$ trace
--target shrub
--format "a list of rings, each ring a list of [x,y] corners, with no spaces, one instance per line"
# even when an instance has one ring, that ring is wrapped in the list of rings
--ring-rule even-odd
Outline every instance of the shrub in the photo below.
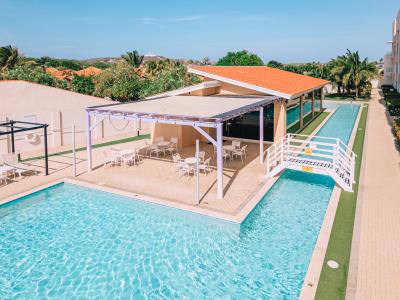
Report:
[[[92,76],[79,76],[75,75],[71,83],[71,89],[76,92],[84,94],[92,95],[94,91],[95,88],[93,78]]]
[[[7,71],[3,73],[2,77],[6,80],[23,80],[28,81],[59,88],[67,89],[67,82],[63,80],[58,79],[47,73],[43,71],[41,67],[25,65],[23,66],[19,66],[13,69]]]

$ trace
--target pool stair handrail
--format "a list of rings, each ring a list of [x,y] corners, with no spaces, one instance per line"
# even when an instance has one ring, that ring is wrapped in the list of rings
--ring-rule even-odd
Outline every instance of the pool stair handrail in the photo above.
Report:
[[[267,168],[266,178],[270,178],[275,176],[285,169],[292,169],[307,172],[331,176],[340,187],[346,191],[353,192],[355,165],[355,160],[356,154],[344,143],[338,138],[302,135],[289,133],[270,146],[264,153],[265,158],[264,162]]]

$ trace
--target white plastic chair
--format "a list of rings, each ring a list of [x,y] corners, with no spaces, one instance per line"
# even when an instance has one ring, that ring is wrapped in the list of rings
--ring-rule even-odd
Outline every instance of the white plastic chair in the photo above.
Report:
[[[18,158],[17,154],[13,153],[7,153],[9,154],[4,154],[1,156],[3,163],[14,168],[14,177],[17,172],[20,178],[21,177],[23,173],[33,172],[36,176],[38,172],[36,168],[36,167],[21,163],[18,162]]]
[[[244,156],[246,160],[247,158],[246,151],[247,145],[246,145],[241,148],[234,151],[233,152],[233,156],[238,157],[240,157],[242,162],[243,162],[243,158]]]
[[[179,171],[180,167],[183,163],[184,161],[179,154],[180,153],[175,153],[177,154],[173,154],[172,157],[175,170],[175,171]]]
[[[237,149],[241,147],[241,141],[236,140],[232,140],[232,146],[236,148]]]
[[[199,151],[198,156],[199,156],[199,160],[201,163],[204,162],[205,154],[206,154],[205,151]]]
[[[107,151],[103,151],[103,157],[104,161],[103,165],[104,169],[107,165],[112,166],[114,166],[116,162],[115,160],[115,156],[114,156],[108,152]]]
[[[146,140],[144,140],[146,147],[146,155],[149,155],[149,153],[151,157],[151,151],[157,148],[157,146],[153,144],[151,144]]]
[[[176,152],[177,154],[178,150],[178,138],[174,137],[173,136],[170,140],[171,144],[168,148],[164,149],[168,152],[172,154]]]
[[[8,182],[8,175],[6,171],[1,171],[0,174],[0,182],[2,182],[3,183],[4,181],[7,186]]]
[[[209,172],[211,172],[211,169],[209,165],[210,163],[211,157],[207,158],[204,162],[199,165],[199,171],[203,171],[204,173],[208,175]]]

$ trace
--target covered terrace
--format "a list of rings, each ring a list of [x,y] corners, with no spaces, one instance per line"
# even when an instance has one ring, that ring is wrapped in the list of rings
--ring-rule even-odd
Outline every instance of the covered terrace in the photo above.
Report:
[[[114,119],[138,122],[136,123],[146,122],[165,125],[161,130],[165,133],[172,130],[174,135],[181,139],[178,145],[180,151],[185,151],[183,148],[193,147],[196,135],[190,134],[193,138],[188,145],[188,138],[185,138],[185,143],[182,141],[185,134],[185,128],[192,128],[206,141],[216,147],[216,155],[215,164],[217,176],[217,198],[221,200],[224,196],[223,167],[223,123],[227,121],[252,111],[258,111],[260,117],[259,162],[263,163],[264,144],[263,135],[264,135],[263,116],[264,106],[265,106],[279,99],[274,96],[246,96],[242,95],[238,96],[224,96],[217,95],[213,96],[173,96],[165,98],[156,99],[91,107],[87,108],[87,154],[88,172],[91,172],[93,168],[92,157],[92,132],[96,126],[106,119]],[[153,131],[153,137],[159,133]]]

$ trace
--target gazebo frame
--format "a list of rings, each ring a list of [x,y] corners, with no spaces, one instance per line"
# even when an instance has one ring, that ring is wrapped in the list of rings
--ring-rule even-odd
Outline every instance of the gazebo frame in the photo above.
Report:
[[[48,124],[37,123],[22,121],[8,120],[10,121],[2,122],[0,124],[0,128],[6,128],[5,132],[4,130],[0,131],[0,136],[7,135],[11,135],[11,147],[12,153],[15,153],[15,134],[17,133],[35,130],[43,129],[44,133],[44,147],[45,169],[45,176],[49,175],[48,160],[48,149],[47,132]]]
[[[120,104],[95,106],[86,108],[87,118],[87,154],[88,172],[92,171],[92,132],[95,127],[107,118],[125,120],[140,121],[154,123],[172,124],[190,126],[194,128],[216,147],[217,151],[217,194],[219,199],[222,199],[224,195],[223,180],[223,159],[222,155],[223,151],[222,147],[223,143],[223,124],[224,122],[252,111],[259,111],[259,130],[260,137],[259,141],[260,153],[260,163],[263,163],[264,147],[264,142],[263,138],[264,134],[264,106],[268,105],[279,98],[272,96],[265,96],[264,100],[253,104],[246,105],[223,114],[218,117],[205,118],[205,117],[182,115],[160,114],[145,112],[135,112],[118,109],[119,105],[127,104],[127,102]],[[212,137],[204,130],[200,127],[212,128],[216,128],[216,140]],[[91,117],[99,117],[93,125],[91,122]]]

